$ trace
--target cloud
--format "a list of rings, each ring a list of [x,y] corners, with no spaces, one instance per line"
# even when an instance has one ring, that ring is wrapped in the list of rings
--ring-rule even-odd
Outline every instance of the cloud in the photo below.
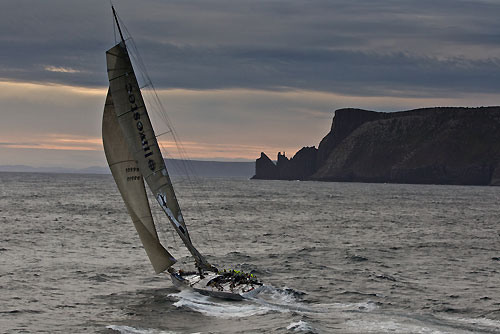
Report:
[[[8,141],[8,136],[4,136],[4,141],[0,143],[0,147],[14,149],[34,149],[57,150],[82,151],[102,151],[102,142],[101,138],[92,138],[68,134],[48,133],[41,135],[33,135],[26,138],[22,142],[18,141],[15,137]]]
[[[46,66],[43,68],[47,71],[51,72],[66,73],[78,73],[82,72],[81,70],[77,70],[77,69],[61,67],[53,66]]]
[[[390,111],[437,106],[474,106],[498,104],[500,65],[500,2],[491,0],[382,0],[378,1],[322,0],[301,1],[297,0],[228,0],[142,1],[122,0],[116,4],[120,17],[133,36],[156,88],[192,158],[219,157],[256,158],[260,152],[295,151],[305,145],[316,145],[329,130],[333,110],[344,107],[359,107],[372,110]],[[0,100],[2,104],[2,121],[0,127],[0,155],[3,161],[24,163],[31,158],[41,163],[105,163],[99,142],[102,112],[108,82],[104,52],[114,45],[116,35],[108,2],[99,0],[76,1],[58,0],[8,0],[3,2],[0,14]],[[166,135],[159,138],[169,147],[171,141]],[[156,128],[158,135],[168,130],[163,125]],[[159,120],[151,108],[152,119]]]
[[[440,98],[348,95],[324,92],[299,90],[273,91],[242,89],[208,90],[160,89],[157,92],[189,157],[193,159],[256,159],[262,150],[273,156],[279,151],[286,151],[290,156],[303,146],[317,145],[330,129],[334,110],[343,107],[355,107],[383,111],[393,111],[440,105],[447,106],[459,105],[464,106],[493,105],[497,99],[493,94],[465,94],[451,98]],[[73,167],[105,164],[101,141],[101,122],[106,88],[94,89],[83,87],[12,82],[0,82],[0,99],[3,109],[0,125],[0,164],[25,164],[35,166],[54,166]],[[153,105],[148,104],[149,113],[160,142],[166,149],[166,157],[179,157],[167,125],[163,122],[164,118]],[[152,91],[145,89],[143,94],[148,98]]]
[[[164,62],[152,63],[156,82],[164,83],[161,87],[195,89],[222,89],[243,88],[277,90],[309,90],[352,94],[385,96],[390,91],[395,92],[399,90],[401,94],[436,96],[452,92],[494,92],[500,90],[500,82],[496,79],[500,74],[500,59],[473,60],[462,57],[443,58],[426,56],[420,57],[401,52],[397,53],[373,53],[360,51],[314,50],[304,50],[295,48],[271,49],[237,49],[229,48],[219,49],[181,48],[170,45],[165,47],[170,58]]]
[[[499,90],[500,58],[499,38],[500,23],[495,14],[500,12],[500,3],[493,1],[452,0],[430,1],[346,1],[231,1],[227,0],[167,2],[145,1],[138,3],[127,0],[118,5],[119,14],[135,38],[156,86],[162,88],[215,89],[308,90],[340,93],[384,96],[391,92],[404,96],[417,94],[432,97],[444,97],[465,92],[495,92]],[[112,18],[107,4],[96,0],[76,3],[58,0],[36,1],[18,0],[7,4],[0,15],[0,39],[5,46],[0,57],[0,78],[32,82],[48,82],[80,86],[106,86],[107,82],[104,56],[104,51],[113,45]]]

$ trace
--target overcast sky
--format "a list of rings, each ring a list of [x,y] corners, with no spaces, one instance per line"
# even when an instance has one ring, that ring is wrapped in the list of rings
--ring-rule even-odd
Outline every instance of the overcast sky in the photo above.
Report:
[[[166,109],[190,157],[222,160],[255,159],[265,150],[273,159],[278,151],[285,151],[290,156],[303,146],[315,146],[329,130],[334,110],[343,107],[357,107],[380,111],[391,111],[433,106],[475,106],[500,104],[500,1],[421,0],[269,1],[206,0],[194,1],[143,0],[139,1],[115,0],[114,4],[121,19],[132,36]],[[115,44],[114,30],[109,1],[35,0],[2,0],[0,15],[0,99],[2,120],[0,124],[0,165],[19,164],[38,166],[86,167],[92,165],[105,165],[100,136],[100,123],[107,86],[104,52]],[[155,125],[159,134],[163,125]],[[170,146],[166,137],[163,145]]]

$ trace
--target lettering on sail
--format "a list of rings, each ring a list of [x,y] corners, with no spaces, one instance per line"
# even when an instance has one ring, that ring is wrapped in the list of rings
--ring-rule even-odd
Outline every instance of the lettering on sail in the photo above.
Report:
[[[127,174],[132,173],[139,173],[140,171],[141,170],[137,167],[128,167],[124,169]],[[142,179],[142,176],[140,175],[134,175],[130,176],[127,176],[126,180],[129,181],[138,181]]]
[[[153,153],[146,138],[144,131],[144,126],[141,120],[140,121],[141,116],[138,110],[140,108],[137,105],[135,96],[133,92],[133,87],[131,83],[127,83],[126,87],[128,95],[128,99],[130,104],[130,112],[133,112],[133,118],[136,123],[136,127],[138,131],[144,153],[144,157],[148,159],[148,166],[150,170],[154,171],[156,167],[156,163],[151,157]]]

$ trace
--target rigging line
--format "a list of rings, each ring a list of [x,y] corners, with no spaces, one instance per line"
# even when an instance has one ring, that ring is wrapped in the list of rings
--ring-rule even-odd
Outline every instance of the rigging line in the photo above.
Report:
[[[161,134],[154,136],[157,138],[164,135],[168,134],[172,132],[172,130],[167,130],[169,131],[166,131],[162,133],[159,133]]]
[[[171,122],[160,100],[148,73],[140,54],[134,41],[131,35],[125,25],[118,16],[116,21],[119,22],[126,33],[127,37],[128,45],[128,53],[134,61],[139,70],[139,72],[144,83],[148,83],[151,85],[153,93],[153,99],[156,103],[155,107],[153,103],[153,109],[160,117],[164,119],[164,122],[168,127],[171,131],[179,153],[183,157],[188,156],[182,146],[182,145],[179,141],[176,134]],[[197,204],[199,205],[199,202],[195,196]],[[160,111],[157,111],[156,107],[159,107]],[[208,230],[206,234],[210,237]],[[186,170],[189,169],[185,167]]]
[[[184,176],[186,176],[185,171],[180,168],[178,161],[178,159],[175,159],[161,143],[161,148],[164,155],[165,155],[169,162],[169,169],[174,171],[177,172],[176,177],[176,183],[179,184],[186,184],[186,182],[189,186],[189,180]]]
[[[189,180],[187,179],[185,171],[180,168],[178,163],[179,159],[174,158],[163,146],[162,148],[163,152],[169,162],[168,165],[170,170],[171,170],[177,173],[176,176],[176,184],[188,184],[189,186]]]
[[[113,29],[114,39],[114,43],[117,44],[116,29],[115,23],[113,19]]]
[[[131,54],[135,64],[136,64],[140,71],[139,70],[140,75],[141,73],[142,81],[147,85],[152,83],[150,79],[145,77],[143,73],[147,73],[147,71],[143,61],[134,40],[132,36],[129,32],[126,26],[122,23],[122,26],[128,37],[127,40],[129,40],[129,46],[132,50]]]
[[[192,180],[190,180],[189,175],[185,170],[180,170],[178,159],[172,159],[171,161],[173,166],[176,171],[181,171],[181,175],[186,175],[186,178],[183,178],[182,183],[187,181],[187,185],[194,199],[195,204],[195,209],[199,217],[202,218],[203,214],[201,210],[201,204],[199,200],[198,192],[194,188]],[[208,237],[209,243],[213,254],[215,255],[215,249],[213,245],[212,238],[208,226],[205,224],[203,224],[204,230]],[[168,151],[164,153],[167,157],[171,157]],[[182,159],[181,162],[185,162]],[[161,148],[164,150],[164,147]],[[194,172],[194,167],[193,170]]]
[[[172,229],[168,229],[171,233],[172,234],[167,233],[167,228],[166,224],[160,222],[162,222],[161,216],[158,214],[158,210],[152,210],[154,216],[154,220],[158,223],[154,225],[157,225],[159,228],[159,232],[161,233],[161,237],[165,242],[164,246],[168,249],[168,245],[171,244],[168,242],[170,234],[172,238],[172,242],[174,246],[174,247],[177,251],[179,248],[177,245],[174,234],[174,232]],[[153,207],[155,206],[151,206],[151,202],[149,207]]]
[[[131,35],[125,25],[122,23],[122,27],[126,33],[130,40],[129,49],[131,55],[140,71],[139,72],[144,82],[149,82],[152,98],[155,103],[151,103],[153,111],[161,117],[169,129],[176,145],[178,153],[181,158],[181,163],[185,172],[192,191],[194,195],[195,201],[197,204],[197,211],[200,211],[200,203],[195,191],[193,181],[190,177],[190,175],[197,175],[192,165],[186,163],[189,159],[187,153],[178,137],[172,122],[169,117],[164,106],[160,99],[153,83],[149,75],[145,65],[135,43]],[[210,242],[212,239],[208,227],[204,225],[206,229],[207,235]],[[212,242],[210,244],[215,254]],[[195,179],[199,181],[199,177]]]
[[[133,38],[126,26],[119,16],[115,13],[116,15],[118,20],[126,35],[125,41],[129,42],[129,48],[132,48],[133,52],[132,53],[132,57],[138,56],[139,57],[138,61],[135,62],[141,70],[141,71],[145,71],[145,67],[144,64],[140,58],[140,54]]]
[[[201,210],[202,205],[201,205],[199,196],[200,188],[204,188],[200,185],[202,184],[201,179],[197,174],[192,163],[188,160],[180,159],[182,160],[177,159],[173,161],[173,165],[175,166],[176,170],[180,170],[185,177],[186,182],[187,180],[187,185],[194,199],[196,211],[200,217],[203,217],[203,213]],[[206,224],[202,224],[209,241],[213,241],[212,236],[211,238],[210,230]],[[209,242],[212,250],[212,254],[215,254],[215,249],[213,246],[213,242]],[[194,185],[194,181],[196,181],[198,186],[198,190]],[[204,189],[201,190],[204,191]]]
[[[198,212],[201,205],[197,193],[194,188],[194,183],[190,176],[193,175],[195,180],[199,184],[201,179],[197,175],[196,171],[191,163],[189,163],[189,158],[187,157],[187,153],[182,145],[180,141],[176,136],[175,130],[172,127],[172,137],[173,137],[181,157],[180,163],[182,164],[183,170],[186,175],[192,192],[193,192],[194,196],[197,206]],[[210,240],[211,238],[210,233],[208,228],[204,225],[207,229],[207,233]],[[157,94],[155,94],[159,104],[162,105]]]
[[[139,69],[139,73],[144,84],[141,88],[152,87],[154,89],[152,81],[148,74],[146,67],[138,50],[134,40],[126,27],[122,22],[122,26],[125,32],[126,32],[127,38],[130,42],[129,49],[132,49],[132,52],[129,52],[136,64]],[[149,103],[148,104],[154,112],[162,118],[165,119],[165,114],[158,110],[157,106],[153,104]],[[172,124],[168,118],[164,122],[170,130],[165,133],[173,132]],[[151,94],[149,89],[145,89],[145,93],[151,95]],[[155,98],[153,95],[153,101]]]
[[[197,192],[194,186],[194,183],[190,176],[193,175],[195,180],[200,187],[200,179],[197,175],[196,171],[191,163],[189,163],[189,158],[187,157],[187,153],[179,139],[178,139],[174,129],[172,127],[172,136],[175,142],[179,153],[181,157],[180,163],[182,164],[183,170],[186,174],[188,180],[188,184],[195,200],[198,213],[201,215],[201,206]],[[213,240],[210,233],[209,227],[205,223],[204,225],[209,241]],[[157,99],[159,104],[162,106],[161,102],[158,96],[155,91],[154,91],[156,99]],[[210,243],[211,247],[214,255],[215,254],[215,250],[211,241]],[[154,90],[154,84],[152,89]]]
[[[147,69],[145,65],[134,41],[127,29],[124,25],[124,29],[129,37],[130,35],[131,44],[130,46],[133,51],[131,55],[140,71],[139,71],[142,80],[146,85],[150,86],[151,90],[156,94],[156,91],[153,84],[151,79],[149,76]],[[165,123],[171,128],[172,127],[171,122],[168,118],[168,115],[158,111],[157,109],[153,108],[155,112],[162,118],[163,118]],[[153,96],[153,100],[158,100],[154,95]],[[160,107],[162,107],[161,105],[160,103]]]
[[[116,41],[117,43],[116,32],[115,21],[116,20],[112,19],[113,30],[114,36],[114,40],[115,44],[117,44]],[[111,0],[109,1],[110,3],[110,5],[113,9],[113,4]]]
[[[165,239],[166,240],[169,238],[167,237],[171,237],[174,248],[178,251],[179,249],[179,247],[177,243],[175,235],[175,231],[171,228],[169,228],[170,226],[166,224],[162,223],[163,224],[159,224]],[[161,217],[163,217],[164,216],[160,216],[159,221],[161,221]]]

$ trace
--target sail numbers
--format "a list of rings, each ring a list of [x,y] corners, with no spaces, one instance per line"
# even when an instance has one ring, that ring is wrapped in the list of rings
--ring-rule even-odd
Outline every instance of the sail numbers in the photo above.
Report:
[[[144,132],[144,123],[140,120],[141,116],[140,112],[138,111],[139,107],[136,102],[135,96],[133,92],[133,85],[127,82],[126,87],[128,95],[128,100],[130,104],[130,108],[129,112],[133,112],[133,118],[136,123],[136,127],[138,131],[141,142],[142,147],[144,151],[144,158],[147,158],[153,155],[153,152],[150,147],[148,141]],[[150,158],[148,161],[148,166],[153,172],[156,168],[156,164],[154,160]]]
[[[132,175],[127,176],[126,180],[129,182],[132,181],[137,181],[142,180],[142,175],[138,174],[140,175]],[[132,173],[140,173],[140,169],[137,167],[127,167],[126,166],[125,171],[127,174]]]

